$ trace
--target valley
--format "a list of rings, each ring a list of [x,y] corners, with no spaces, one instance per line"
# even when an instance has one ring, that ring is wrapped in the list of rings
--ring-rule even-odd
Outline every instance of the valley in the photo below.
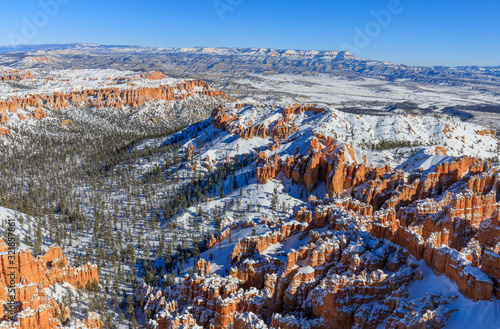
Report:
[[[448,68],[419,68],[358,59],[344,52],[309,52],[254,49],[163,49],[73,45],[0,53],[0,233],[7,242],[9,219],[14,220],[17,233],[16,315],[11,322],[5,308],[0,316],[0,327],[135,328],[396,328],[411,327],[446,328],[497,327],[500,290],[500,191],[498,123],[498,69]],[[0,283],[9,286],[5,266]],[[472,322],[474,312],[489,313]]]

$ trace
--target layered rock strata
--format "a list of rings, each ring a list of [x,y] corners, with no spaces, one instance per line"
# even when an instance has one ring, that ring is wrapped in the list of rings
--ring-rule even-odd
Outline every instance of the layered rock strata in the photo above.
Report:
[[[45,288],[51,287],[56,283],[70,283],[73,287],[81,289],[98,282],[97,266],[89,264],[75,268],[68,266],[67,260],[59,247],[51,247],[44,256],[33,257],[29,250],[9,250],[3,241],[0,241],[0,328],[15,328],[19,329],[40,328],[54,328],[59,327],[70,318],[70,309],[62,303],[57,303],[45,293]],[[97,314],[90,313],[88,318],[79,327],[88,328],[101,328],[102,324]]]
[[[153,100],[160,100],[167,101],[180,100],[197,95],[210,96],[208,97],[224,96],[223,92],[217,91],[210,88],[205,82],[198,80],[187,80],[174,85],[161,85],[152,87],[116,88],[87,89],[78,91],[28,95],[21,97],[14,96],[0,101],[0,114],[3,113],[6,117],[9,112],[14,113],[19,109],[25,110],[36,109],[30,113],[36,119],[45,117],[44,108],[54,110],[76,106],[117,109],[125,106],[132,107],[137,107]],[[158,74],[154,74],[149,77],[157,78]]]

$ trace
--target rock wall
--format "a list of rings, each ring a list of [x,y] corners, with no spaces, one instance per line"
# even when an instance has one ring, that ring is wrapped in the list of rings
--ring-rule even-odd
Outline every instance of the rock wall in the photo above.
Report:
[[[141,78],[147,79],[150,80],[158,80],[163,79],[167,77],[164,73],[158,71],[154,71],[152,72],[148,72],[141,74]]]
[[[251,139],[256,137],[265,138],[271,137],[276,141],[280,139],[285,139],[298,130],[295,124],[289,120],[289,117],[285,115],[277,120],[264,124],[253,124],[252,119],[244,125],[240,122],[239,117],[234,113],[233,108],[221,106],[214,109],[212,114],[214,127],[225,130],[244,139]],[[237,110],[243,106],[254,106],[252,105],[242,105],[236,107]],[[292,111],[290,115],[296,112],[301,112],[297,109]]]
[[[89,106],[99,108],[112,108],[117,109],[124,106],[137,107],[153,100],[162,100],[166,101],[181,100],[196,95],[202,95],[212,97],[221,96],[225,96],[223,92],[217,91],[210,88],[205,82],[198,80],[187,80],[175,85],[162,85],[154,87],[141,87],[120,89],[116,88],[91,89],[71,92],[57,92],[46,94],[36,94],[23,97],[11,97],[5,100],[0,100],[0,113],[5,113],[8,111],[14,113],[19,109],[27,110],[30,108],[37,108],[30,114],[36,119],[46,117],[43,108],[47,109],[56,110],[73,106]]]
[[[53,286],[55,282],[60,283],[66,282],[77,288],[83,288],[98,281],[97,266],[89,264],[77,268],[68,266],[66,258],[59,247],[51,247],[44,256],[32,257],[30,250],[18,250],[14,253],[10,253],[4,242],[0,240],[0,280],[0,328],[15,328],[19,329],[38,328],[55,328],[61,326],[61,321],[66,321],[70,316],[70,309],[62,304],[58,304],[45,294],[45,288]],[[91,313],[88,319],[82,324],[89,328],[101,328],[102,324],[97,314]],[[14,296],[15,306],[16,321],[10,321],[11,313],[6,306],[11,297]],[[10,291],[13,286],[14,295]]]

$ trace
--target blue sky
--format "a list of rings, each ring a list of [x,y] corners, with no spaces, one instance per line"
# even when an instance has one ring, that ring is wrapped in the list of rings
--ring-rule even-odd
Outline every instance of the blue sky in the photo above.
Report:
[[[205,46],[224,47],[249,47],[334,50],[346,48],[359,57],[416,65],[500,65],[500,2],[492,0],[475,1],[451,0],[426,1],[422,0],[318,0],[314,1],[276,0],[142,0],[17,0],[0,0],[0,45],[18,43],[38,44],[51,43],[72,43],[76,42],[163,47]]]

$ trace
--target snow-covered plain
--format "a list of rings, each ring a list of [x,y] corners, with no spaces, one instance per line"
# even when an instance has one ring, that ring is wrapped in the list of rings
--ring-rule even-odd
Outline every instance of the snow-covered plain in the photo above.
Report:
[[[338,77],[327,75],[307,76],[289,75],[291,74],[270,75],[253,74],[248,77],[237,82],[244,84],[248,84],[258,90],[272,91],[282,93],[288,93],[290,98],[300,102],[326,103],[333,105],[346,104],[362,108],[368,103],[374,104],[369,108],[382,109],[383,104],[408,101],[417,103],[420,107],[425,108],[433,106],[440,108],[459,105],[469,105],[500,102],[500,96],[490,92],[481,92],[468,87],[460,87],[416,82],[408,80],[398,80],[394,82],[372,78],[356,78]],[[376,106],[379,101],[379,107]]]

